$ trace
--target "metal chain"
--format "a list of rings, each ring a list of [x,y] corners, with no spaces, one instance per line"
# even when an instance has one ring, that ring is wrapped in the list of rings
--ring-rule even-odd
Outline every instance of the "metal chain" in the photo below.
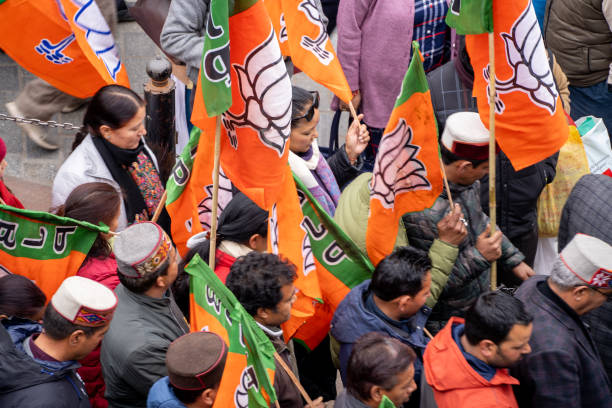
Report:
[[[80,130],[81,128],[80,126],[76,126],[71,123],[59,123],[55,121],[45,121],[33,118],[26,118],[10,116],[2,113],[0,113],[0,120],[12,121],[12,122],[29,124],[39,126],[46,126],[56,128],[63,128],[67,130]]]

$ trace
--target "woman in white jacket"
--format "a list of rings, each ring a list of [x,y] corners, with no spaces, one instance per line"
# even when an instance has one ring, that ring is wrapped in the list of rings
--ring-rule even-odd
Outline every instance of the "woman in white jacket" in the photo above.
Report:
[[[76,135],[72,152],[60,168],[54,180],[52,194],[52,205],[56,207],[64,203],[67,197],[75,187],[88,182],[105,182],[112,185],[122,194],[121,213],[117,230],[121,231],[128,225],[135,222],[150,219],[162,197],[164,190],[160,179],[156,157],[143,141],[146,131],[144,127],[145,103],[137,94],[128,88],[117,85],[109,85],[100,89],[91,100],[83,121],[83,129]]]

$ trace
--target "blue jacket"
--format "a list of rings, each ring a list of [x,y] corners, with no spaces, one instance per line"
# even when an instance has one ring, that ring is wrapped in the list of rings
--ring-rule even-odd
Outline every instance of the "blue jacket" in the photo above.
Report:
[[[167,376],[160,379],[154,383],[149,392],[147,400],[147,408],[186,408],[186,406],[180,401],[178,399],[171,388],[168,377]]]
[[[431,311],[430,307],[424,306],[415,317],[415,330],[411,333],[404,333],[386,323],[373,313],[366,309],[365,300],[369,294],[369,289],[370,280],[366,280],[358,286],[354,287],[340,304],[334,314],[331,325],[331,336],[340,343],[340,351],[339,355],[341,376],[344,383],[346,379],[346,369],[351,351],[356,340],[363,335],[370,332],[381,332],[397,339],[413,348],[419,357],[422,355],[428,341],[424,334],[423,329]],[[415,375],[419,375],[422,367],[422,362],[420,358],[415,362]]]

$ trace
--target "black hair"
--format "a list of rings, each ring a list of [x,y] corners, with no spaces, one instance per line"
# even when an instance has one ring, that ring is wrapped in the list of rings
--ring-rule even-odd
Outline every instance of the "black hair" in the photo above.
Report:
[[[532,315],[527,312],[521,300],[502,292],[486,292],[481,294],[468,310],[465,315],[465,334],[468,341],[471,345],[476,345],[486,339],[498,344],[505,340],[508,334],[514,325],[521,325],[525,326],[533,321]]]
[[[349,358],[347,368],[347,391],[356,398],[362,401],[367,401],[371,398],[370,391],[373,386],[378,386],[385,390],[389,390],[397,385],[399,375],[406,371],[416,359],[416,354],[410,347],[396,339],[379,332],[370,332],[360,337],[355,343]]]
[[[168,269],[170,264],[168,258],[160,268],[156,271],[139,278],[126,276],[119,271],[117,274],[121,283],[129,290],[134,293],[141,294],[145,292],[151,288],[156,283],[158,277],[167,275]]]
[[[369,288],[375,296],[384,301],[390,301],[404,295],[415,296],[423,287],[423,280],[426,274],[431,268],[431,262],[427,254],[423,251],[410,247],[399,247],[392,253],[382,260],[375,268]]]
[[[281,287],[291,284],[297,277],[294,265],[276,255],[268,253],[261,253],[253,251],[245,256],[239,257],[231,267],[226,280],[226,285],[250,315],[255,316],[259,308],[275,310],[282,299]]]
[[[462,158],[448,150],[441,142],[439,143],[441,156],[444,164],[447,165],[451,164],[457,161],[467,161],[471,163],[472,167],[476,168],[483,163],[488,161],[488,158],[482,159],[474,159]]]
[[[29,279],[23,276],[14,274],[10,274],[0,278],[0,314],[10,317],[17,317],[27,319],[32,319],[45,306],[46,300],[46,296],[38,286]]]
[[[112,84],[100,88],[92,98],[89,104],[83,120],[83,126],[79,132],[75,135],[75,140],[72,147],[73,150],[81,143],[88,133],[95,137],[100,137],[99,128],[104,125],[108,126],[112,129],[119,129],[132,119],[141,107],[145,105],[144,101],[137,93],[130,89],[120,85]]]
[[[291,117],[292,121],[305,113],[310,107],[313,103],[313,94],[306,90],[300,87],[296,86],[292,86],[292,108]]]
[[[46,307],[42,324],[44,332],[50,337],[55,340],[63,340],[69,337],[73,333],[78,330],[83,331],[86,337],[90,337],[99,330],[100,330],[106,326],[93,327],[76,325],[60,315],[50,302]]]

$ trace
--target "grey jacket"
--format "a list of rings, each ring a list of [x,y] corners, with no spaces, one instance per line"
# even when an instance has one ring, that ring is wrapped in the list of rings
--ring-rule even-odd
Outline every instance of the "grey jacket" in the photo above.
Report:
[[[165,364],[165,354],[170,343],[180,336],[189,332],[189,328],[179,308],[172,297],[154,298],[140,294],[133,293],[120,284],[115,290],[118,300],[118,305],[109,329],[102,342],[101,361],[106,388],[105,396],[111,407],[145,407],[149,389],[159,379],[167,375]]]

